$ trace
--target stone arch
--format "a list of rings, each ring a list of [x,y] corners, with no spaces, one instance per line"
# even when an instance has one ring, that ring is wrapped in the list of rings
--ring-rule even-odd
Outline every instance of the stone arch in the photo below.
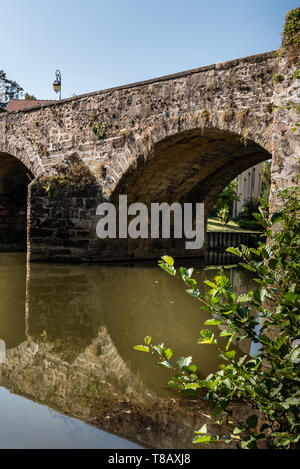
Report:
[[[17,144],[7,142],[3,143],[0,142],[0,154],[9,154],[13,158],[17,159],[31,172],[34,177],[39,177],[45,172],[44,167],[39,154],[33,151],[31,155],[27,152],[24,152],[23,148],[18,146]]]
[[[186,203],[204,203],[206,220],[220,193],[228,184],[233,179],[248,168],[271,158],[269,135],[269,127],[265,128],[263,133],[256,140],[250,139],[255,129],[246,137],[240,133],[218,128],[213,126],[187,128],[181,127],[179,133],[174,129],[171,135],[164,137],[168,129],[157,129],[157,133],[152,133],[146,144],[132,138],[127,139],[127,147],[125,146],[130,164],[110,186],[110,192],[104,187],[105,193],[114,204],[118,206],[118,195],[123,194],[127,195],[128,204],[135,202],[141,202],[148,205],[155,202],[171,204],[175,202]],[[192,257],[204,254],[204,250],[186,250],[184,239],[174,239],[171,228],[171,238],[143,239],[110,240],[110,248],[106,242],[101,242],[102,251],[110,250],[109,255],[114,256],[119,253],[120,258],[158,258],[166,252],[175,257]],[[264,146],[256,142],[263,142]]]
[[[17,158],[10,153],[1,151],[0,156],[0,249],[9,250],[26,250],[27,222],[28,186],[38,173],[37,167],[36,169],[27,161],[26,157],[22,158]]]
[[[149,123],[143,123],[144,130],[133,129],[126,134],[123,151],[116,159],[115,164],[108,167],[104,184],[106,194],[113,197],[123,189],[129,175],[141,174],[144,170],[156,157],[158,148],[169,142],[178,141],[182,138],[193,138],[196,134],[203,138],[214,134],[215,138],[222,135],[227,136],[227,140],[239,140],[240,148],[246,148],[250,145],[256,145],[259,152],[272,153],[272,147],[273,115],[267,112],[262,118],[258,109],[241,108],[240,110],[229,107],[218,110],[213,103],[208,107],[201,110],[184,112],[172,117],[172,110],[167,110],[164,117],[153,118]]]
[[[255,132],[247,130],[247,138],[242,134],[226,129],[212,126],[203,128],[184,125],[179,131],[162,128],[156,128],[146,144],[132,140],[127,146],[127,150],[131,153],[130,163],[125,171],[119,175],[119,180],[112,185],[110,195],[113,201],[120,194],[127,194],[129,203],[136,201],[147,203],[156,202],[206,202],[209,209],[217,196],[227,184],[239,174],[253,165],[271,158],[271,141],[268,128],[254,140],[251,136]]]

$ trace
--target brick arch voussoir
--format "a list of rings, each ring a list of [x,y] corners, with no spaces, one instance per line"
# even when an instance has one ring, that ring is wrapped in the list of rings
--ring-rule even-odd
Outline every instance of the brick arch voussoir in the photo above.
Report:
[[[0,143],[0,152],[8,154],[16,158],[23,163],[26,168],[32,173],[35,178],[42,176],[45,172],[45,169],[41,160],[40,156],[34,151],[32,155],[28,155],[28,152],[25,152],[24,150],[13,144],[5,143],[4,144]]]

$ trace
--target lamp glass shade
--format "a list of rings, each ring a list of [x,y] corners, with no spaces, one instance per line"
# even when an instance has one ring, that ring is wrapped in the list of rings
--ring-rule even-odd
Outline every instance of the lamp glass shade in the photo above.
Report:
[[[56,93],[58,93],[60,91],[61,87],[61,83],[59,81],[55,80],[53,83],[53,88]]]

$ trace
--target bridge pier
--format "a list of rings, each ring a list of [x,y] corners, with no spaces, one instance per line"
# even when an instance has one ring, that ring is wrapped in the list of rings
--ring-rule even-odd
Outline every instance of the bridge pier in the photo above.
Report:
[[[90,185],[79,189],[75,186],[61,187],[45,177],[33,181],[29,186],[28,231],[28,257],[30,261],[76,262],[85,261],[93,261],[93,246],[96,241],[96,223],[98,219],[96,215],[96,207],[100,199],[100,187],[96,185]]]
[[[101,187],[96,185],[89,186],[80,190],[73,186],[66,188],[54,185],[46,192],[48,181],[43,178],[32,181],[29,187],[28,220],[28,257],[29,261],[76,262],[103,262],[142,259],[156,259],[167,253],[178,258],[204,256],[205,250],[185,250],[185,239],[98,239],[96,232],[96,225],[100,218],[96,214],[96,209],[101,200]]]

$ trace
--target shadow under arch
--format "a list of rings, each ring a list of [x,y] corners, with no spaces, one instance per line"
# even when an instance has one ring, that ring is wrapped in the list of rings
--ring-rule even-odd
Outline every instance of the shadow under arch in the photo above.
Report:
[[[169,137],[164,137],[149,146],[151,152],[145,150],[145,154],[138,153],[128,169],[123,173],[110,196],[110,200],[117,205],[119,194],[127,194],[128,204],[139,202],[146,204],[149,208],[151,203],[204,203],[205,224],[211,210],[223,189],[236,177],[247,169],[272,157],[268,150],[253,140],[231,131],[214,128],[195,128],[179,132]],[[167,252],[174,257],[196,257],[205,255],[205,248],[186,250],[185,239],[175,239],[172,235],[173,231],[171,227],[171,239],[127,239],[127,250],[126,255],[135,258],[157,258]],[[156,140],[156,133],[151,142]],[[132,157],[135,150],[132,148]]]
[[[127,194],[129,203],[138,201],[146,203],[161,202],[171,203],[176,201],[183,202],[203,202],[207,204],[207,210],[211,208],[219,194],[226,185],[239,174],[250,167],[271,158],[271,154],[264,148],[253,140],[245,139],[240,135],[230,131],[213,128],[196,129],[184,131],[163,139],[154,144],[151,152],[147,158],[142,155],[138,155],[135,162],[122,176],[111,196],[113,201],[119,194]]]
[[[31,170],[19,159],[8,153],[0,152],[0,250],[11,251],[15,251],[26,250],[27,218],[28,186],[35,176]]]

